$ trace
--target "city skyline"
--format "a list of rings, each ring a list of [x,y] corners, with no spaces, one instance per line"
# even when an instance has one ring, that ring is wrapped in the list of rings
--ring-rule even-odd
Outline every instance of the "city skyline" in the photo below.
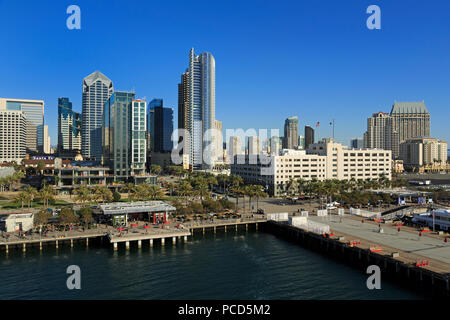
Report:
[[[139,9],[114,5],[109,8],[83,1],[78,2],[83,16],[81,30],[72,31],[65,28],[65,9],[69,3],[51,4],[47,2],[37,4],[29,3],[30,9],[18,25],[19,4],[4,0],[0,5],[1,35],[13,46],[25,41],[36,48],[32,52],[13,54],[7,51],[0,53],[0,61],[9,61],[1,66],[5,76],[0,82],[0,96],[6,98],[45,100],[45,122],[49,127],[52,145],[57,145],[57,97],[68,97],[73,104],[73,111],[81,112],[80,82],[87,75],[98,70],[112,80],[115,87],[133,90],[148,101],[161,96],[169,106],[177,106],[177,87],[181,70],[185,69],[186,52],[193,46],[200,52],[211,52],[217,60],[217,75],[216,118],[223,121],[223,128],[275,128],[283,132],[284,118],[293,115],[299,116],[299,128],[320,122],[320,137],[330,137],[332,130],[328,124],[331,119],[336,119],[335,135],[337,140],[347,145],[351,138],[362,137],[368,116],[379,111],[388,112],[395,101],[424,101],[431,114],[431,136],[448,141],[450,137],[445,121],[449,116],[448,73],[450,68],[444,53],[448,52],[449,44],[444,39],[449,26],[444,20],[444,10],[436,12],[424,5],[419,5],[419,9],[409,9],[404,1],[393,4],[381,1],[380,6],[383,13],[383,28],[377,32],[365,29],[365,5],[329,4],[324,8],[314,4],[301,4],[286,2],[275,11],[272,4],[259,4],[261,17],[268,17],[270,13],[277,22],[287,15],[286,21],[273,32],[259,18],[251,17],[250,21],[238,21],[237,26],[230,26],[220,17],[216,20],[218,11],[230,9],[217,3],[201,10],[206,20],[197,22],[197,27],[212,24],[214,30],[189,34],[193,26],[187,26],[187,32],[173,38],[175,29],[163,21],[171,14],[181,18],[181,11],[199,9],[202,5],[196,4],[190,8],[181,3],[173,12],[164,4],[142,4]],[[98,33],[94,29],[110,18],[122,18],[129,23],[119,26],[112,26],[112,33],[127,34],[135,41],[149,31],[149,27],[132,20],[133,15],[148,9],[159,9],[160,15],[155,18],[163,24],[151,31],[152,41],[144,46],[144,53],[115,52],[116,44],[110,42],[110,36],[97,40],[102,51],[97,55],[88,51]],[[255,35],[246,43],[246,37],[239,35],[230,43],[231,36],[239,27],[245,35]],[[167,50],[147,56],[152,46],[167,46]],[[67,49],[78,45],[76,52],[53,50],[58,44]],[[249,13],[252,7],[250,2],[242,5],[241,14]],[[265,67],[273,69],[272,78],[262,77]],[[28,19],[31,14],[41,15],[48,18],[39,20]],[[410,30],[407,39],[400,38],[407,26]],[[426,23],[420,20],[417,11],[429,18]],[[304,30],[310,30],[321,42],[308,35]],[[8,32],[8,28],[15,28],[14,40]],[[63,82],[57,75],[64,69]],[[286,30],[288,26],[294,27],[295,32]],[[423,47],[415,47],[418,42],[424,43]],[[242,62],[237,69],[236,58]],[[138,67],[142,72],[131,72]],[[343,43],[336,43],[335,36]],[[177,123],[177,111],[173,121]],[[425,49],[432,44],[433,50]],[[267,42],[261,38],[267,35]],[[186,19],[180,18],[180,24]]]

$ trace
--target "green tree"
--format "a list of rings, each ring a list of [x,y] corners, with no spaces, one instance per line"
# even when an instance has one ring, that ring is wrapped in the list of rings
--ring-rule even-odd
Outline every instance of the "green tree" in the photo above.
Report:
[[[75,200],[78,202],[84,203],[90,201],[91,199],[91,192],[88,187],[84,186],[80,186],[75,189],[75,196],[76,194]]]
[[[132,183],[128,183],[123,187],[121,189],[122,192],[126,192],[128,195],[128,201],[131,201],[131,194],[135,192],[135,185]]]
[[[162,171],[162,169],[160,165],[157,165],[153,164],[150,169],[152,173],[157,174],[155,175],[160,175]]]
[[[44,207],[47,208],[49,200],[51,200],[55,199],[55,191],[52,186],[46,185],[45,185],[39,193],[40,198],[43,200]]]
[[[35,224],[40,226],[41,229],[43,227],[41,226],[47,225],[50,217],[51,217],[51,213],[44,209],[41,210],[35,214],[34,218],[34,222]]]
[[[78,217],[77,216],[72,209],[68,207],[64,207],[60,212],[58,215],[60,224],[65,225],[76,223],[78,221]]]
[[[22,191],[26,194],[28,205],[29,208],[33,207],[32,206],[32,201],[34,200],[38,193],[36,189],[30,186],[28,186]]]
[[[81,208],[79,212],[79,220],[86,225],[87,225],[90,223],[94,222],[93,213],[92,209],[90,207],[86,206],[85,206]]]
[[[23,210],[24,206],[24,203],[28,201],[28,195],[24,192],[23,191],[21,192],[15,197],[15,201],[17,201],[21,203],[21,207]]]

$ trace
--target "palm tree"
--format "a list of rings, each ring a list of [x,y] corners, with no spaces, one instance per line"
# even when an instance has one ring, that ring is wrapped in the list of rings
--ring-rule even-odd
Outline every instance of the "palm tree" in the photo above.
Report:
[[[49,200],[53,200],[55,197],[55,191],[51,186],[47,185],[45,185],[39,193],[41,199],[42,199],[44,203],[44,207],[47,208]]]
[[[28,201],[28,197],[26,193],[22,191],[23,192],[21,192],[15,197],[15,201],[21,202],[21,207],[23,210],[24,204],[24,203]]]
[[[128,201],[131,201],[131,193],[135,192],[135,185],[132,183],[127,183],[123,188],[122,186],[121,191],[123,191],[127,192],[128,196]]]
[[[245,198],[244,196],[245,190],[243,186],[236,186],[231,189],[231,190],[234,194],[236,199],[236,212],[238,208],[238,200],[242,195],[244,207],[244,211],[245,209]]]
[[[162,171],[161,166],[153,164],[152,166],[151,164],[151,172],[157,174],[155,175],[159,175]]]
[[[154,199],[161,198],[164,196],[164,192],[163,191],[159,186],[153,185],[148,187],[148,193],[151,199]]]
[[[261,198],[265,198],[269,195],[267,193],[263,191],[263,187],[261,186],[256,186],[259,188],[255,188],[255,192],[254,196],[256,197],[257,203],[257,211],[259,208],[259,199]]]
[[[76,196],[75,200],[78,202],[79,202],[83,203],[88,201],[91,200],[91,191],[85,186],[79,186],[75,191]]]
[[[34,188],[30,186],[28,186],[22,191],[26,194],[29,208],[31,208],[32,204],[32,202],[36,196],[37,194],[37,190]]]
[[[187,197],[190,193],[192,189],[192,188],[191,184],[186,181],[182,181],[180,185],[179,184],[178,192],[180,195],[186,198],[185,200],[187,201]]]
[[[108,187],[104,186],[98,186],[95,188],[94,195],[95,200],[99,200],[103,203],[107,201],[109,201],[113,200],[113,195],[111,191]]]

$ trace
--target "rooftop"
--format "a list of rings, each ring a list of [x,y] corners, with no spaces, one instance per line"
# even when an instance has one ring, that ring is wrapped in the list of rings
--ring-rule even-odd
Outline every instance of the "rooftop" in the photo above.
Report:
[[[105,204],[101,204],[100,208],[104,214],[114,214],[137,213],[162,212],[169,211],[176,211],[176,208],[169,204],[165,202],[161,201],[140,201],[136,202],[127,202],[129,203],[122,202],[118,202]]]
[[[393,106],[391,112],[391,116],[392,114],[407,113],[428,113],[429,115],[429,112],[424,103],[425,102],[395,102]]]

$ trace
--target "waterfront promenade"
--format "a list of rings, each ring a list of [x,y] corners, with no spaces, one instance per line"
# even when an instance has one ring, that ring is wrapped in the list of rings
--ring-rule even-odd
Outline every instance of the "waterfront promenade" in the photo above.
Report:
[[[383,250],[378,254],[391,254],[395,252],[399,253],[397,260],[407,263],[414,263],[418,261],[427,260],[430,264],[424,268],[440,273],[450,273],[450,244],[444,242],[444,237],[423,232],[421,237],[418,231],[411,227],[400,226],[400,233],[397,226],[386,224],[381,224],[384,233],[380,233],[378,223],[371,222],[366,220],[363,224],[361,217],[349,216],[344,216],[341,223],[340,217],[336,216],[319,217],[310,215],[309,219],[330,225],[330,230],[337,236],[345,236],[345,242],[356,240],[360,240],[358,247],[363,248],[377,247]]]

